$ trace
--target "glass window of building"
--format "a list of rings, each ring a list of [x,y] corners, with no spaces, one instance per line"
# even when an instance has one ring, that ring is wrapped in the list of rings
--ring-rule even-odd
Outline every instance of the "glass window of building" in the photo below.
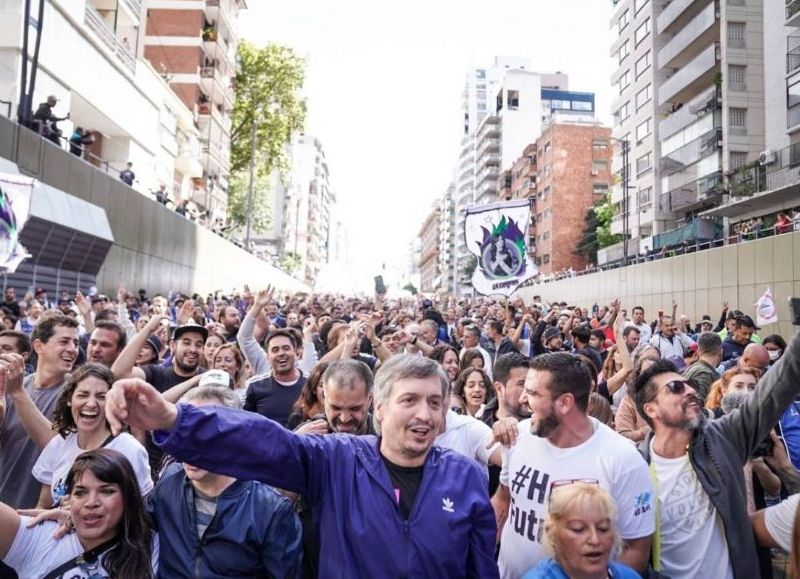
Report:
[[[637,79],[649,68],[651,64],[650,59],[650,51],[647,51],[644,55],[637,60],[635,64],[635,75]]]
[[[650,33],[650,19],[649,17],[643,22],[638,26],[634,34],[634,44],[637,45],[641,43]]]
[[[650,101],[652,97],[651,92],[651,85],[649,84],[636,93],[635,102],[637,112],[643,105]]]

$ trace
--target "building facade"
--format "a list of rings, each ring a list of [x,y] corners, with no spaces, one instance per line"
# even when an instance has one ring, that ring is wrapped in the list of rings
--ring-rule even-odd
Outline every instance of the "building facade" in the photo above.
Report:
[[[136,178],[132,186],[141,193],[148,195],[163,183],[175,197],[189,190],[193,179],[202,176],[201,152],[193,114],[181,101],[149,63],[141,59],[143,8],[138,0],[108,3],[91,0],[74,2],[63,0],[45,0],[42,26],[33,18],[28,22],[31,44],[41,29],[41,43],[35,90],[31,104],[34,111],[50,94],[60,99],[53,112],[58,116],[70,115],[69,119],[60,122],[63,148],[75,128],[80,127],[92,135],[93,141],[82,155],[86,161],[116,177],[130,161]],[[18,108],[22,67],[23,1],[0,0],[3,17],[0,21],[0,99],[10,103],[4,113],[14,116]]]
[[[224,217],[227,205],[227,194],[230,169],[230,139],[234,92],[233,82],[235,75],[238,20],[240,10],[246,7],[244,0],[160,0],[146,2],[147,19],[143,41],[144,56],[163,77],[188,108],[194,113],[201,143],[203,174],[193,181],[189,199],[215,217]]]
[[[629,160],[626,172],[622,166],[621,147],[617,147],[613,167],[617,179],[611,195],[616,210],[611,233],[626,234],[635,251],[658,248],[676,231],[699,218],[709,218],[708,212],[726,201],[728,175],[758,160],[766,144],[764,28],[765,4],[762,0],[705,1],[673,0],[664,4],[645,0],[620,0],[616,4],[611,24],[617,35],[611,51],[617,65],[612,81],[618,96],[613,105],[615,140],[629,142]],[[619,257],[619,247],[605,253],[606,262]],[[623,200],[623,183],[627,174],[628,198]],[[626,210],[628,229],[624,230]]]
[[[424,293],[431,293],[438,292],[442,286],[442,279],[440,267],[440,231],[441,207],[438,202],[433,205],[418,234],[420,251],[419,256],[420,291]]]

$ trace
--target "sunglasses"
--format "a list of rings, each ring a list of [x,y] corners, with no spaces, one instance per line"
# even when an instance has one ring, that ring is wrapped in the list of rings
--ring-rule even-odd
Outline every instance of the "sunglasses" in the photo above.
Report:
[[[693,386],[690,382],[686,380],[673,380],[664,385],[664,388],[669,392],[676,395],[681,395],[684,393],[687,386]],[[656,393],[649,401],[654,401],[658,394],[658,390]]]

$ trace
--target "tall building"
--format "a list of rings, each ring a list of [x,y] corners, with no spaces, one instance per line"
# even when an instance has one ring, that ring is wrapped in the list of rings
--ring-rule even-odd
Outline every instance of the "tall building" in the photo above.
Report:
[[[29,58],[32,54],[38,28],[42,31],[35,90],[31,104],[34,111],[50,94],[60,99],[53,112],[59,117],[70,113],[70,118],[58,124],[63,133],[62,148],[76,126],[92,134],[94,143],[87,146],[84,159],[116,177],[130,161],[136,177],[133,187],[147,196],[164,183],[172,195],[177,197],[189,191],[194,178],[202,176],[201,153],[193,115],[149,63],[141,59],[142,4],[137,0],[119,2],[44,0],[44,19],[39,27],[35,2],[28,25],[30,35]],[[16,116],[21,83],[24,2],[17,0],[0,0],[0,99],[11,104],[1,113]]]
[[[488,203],[497,199],[498,193],[497,183],[502,169],[508,169],[524,147],[539,135],[542,123],[551,115],[550,98],[545,91],[567,91],[568,77],[560,73],[548,74],[532,72],[530,58],[497,57],[492,67],[473,69],[468,73],[462,100],[463,130],[459,156],[454,173],[456,214],[455,225],[456,232],[455,259],[457,264],[465,265],[470,257],[463,234],[466,207],[478,203]],[[456,293],[468,291],[469,281],[460,271],[456,271]]]
[[[597,124],[564,124],[554,123],[547,126],[535,144],[535,151],[526,147],[526,154],[514,167],[522,166],[518,180],[523,182],[515,188],[519,196],[531,197],[535,191],[530,232],[532,255],[542,274],[546,275],[569,269],[582,270],[588,265],[587,259],[574,253],[583,238],[585,227],[585,217],[589,209],[606,195],[612,180],[610,170],[611,156],[610,139],[611,129]],[[531,166],[536,168],[536,179],[531,179]]]
[[[202,145],[203,175],[193,181],[190,199],[216,217],[224,217],[227,205],[227,194],[230,165],[230,134],[234,95],[233,82],[236,66],[237,28],[240,9],[246,7],[244,0],[174,0],[164,1],[146,0],[147,16],[144,39],[144,56],[165,79],[190,110],[194,111]]]
[[[420,291],[426,293],[438,292],[441,288],[440,251],[440,230],[441,208],[439,203],[435,202],[430,212],[426,218],[418,234],[420,251],[419,257]]]
[[[440,208],[439,233],[439,270],[441,275],[440,292],[452,294],[456,277],[456,260],[454,259],[456,238],[456,231],[455,227],[456,219],[455,192],[455,185],[451,184],[441,199]]]
[[[627,234],[635,252],[660,243],[650,237],[682,227],[724,201],[726,174],[757,160],[765,145],[763,23],[764,0],[734,0],[725,2],[681,0],[659,3],[646,0],[618,0],[611,23],[618,35],[612,46],[612,56],[619,65],[611,80],[618,95],[614,103],[614,138],[629,142],[628,198],[623,200],[621,147],[617,147],[612,170],[619,176],[611,194],[616,214],[611,233],[623,233],[625,209],[629,217]],[[619,252],[611,251],[606,258],[616,257]]]

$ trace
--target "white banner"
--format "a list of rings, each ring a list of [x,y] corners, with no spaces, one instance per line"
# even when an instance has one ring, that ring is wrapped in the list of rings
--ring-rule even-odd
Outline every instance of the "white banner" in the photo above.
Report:
[[[757,325],[761,326],[777,322],[778,318],[777,312],[772,294],[769,286],[756,303],[756,321]]]
[[[472,277],[472,284],[476,291],[483,295],[497,295],[510,296],[522,283],[538,274],[538,270],[528,253],[528,232],[530,219],[531,199],[525,199],[478,206],[467,207],[465,222],[465,238],[468,249],[477,258],[477,264]]]
[[[35,184],[34,179],[16,175],[0,173],[0,272],[11,273],[15,272],[20,263],[30,256],[19,241],[19,235],[27,221],[29,216],[32,191]]]

